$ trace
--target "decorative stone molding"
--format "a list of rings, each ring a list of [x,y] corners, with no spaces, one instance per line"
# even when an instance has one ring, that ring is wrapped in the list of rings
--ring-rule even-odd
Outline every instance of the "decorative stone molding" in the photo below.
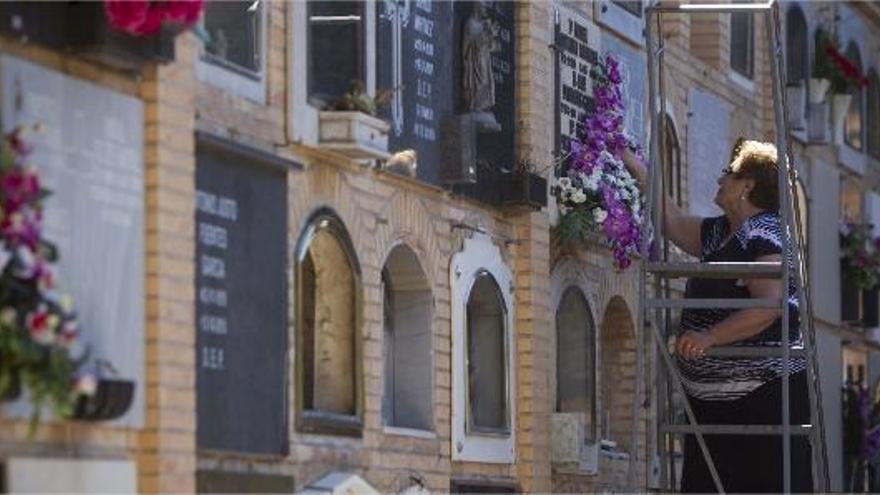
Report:
[[[453,386],[452,443],[451,454],[453,460],[492,463],[513,463],[515,459],[516,431],[516,402],[514,337],[513,284],[512,271],[504,262],[499,248],[494,244],[489,236],[480,232],[474,232],[471,238],[465,238],[463,249],[452,258],[450,269],[452,336],[452,364]],[[500,289],[505,307],[505,347],[507,382],[507,398],[506,411],[509,430],[507,434],[482,434],[468,431],[468,420],[467,385],[468,381],[467,358],[467,303],[477,275],[484,270],[494,277]]]

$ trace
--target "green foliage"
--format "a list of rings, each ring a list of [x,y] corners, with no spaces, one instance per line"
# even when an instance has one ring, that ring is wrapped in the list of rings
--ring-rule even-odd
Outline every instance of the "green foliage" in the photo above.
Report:
[[[554,236],[557,243],[563,246],[568,246],[584,242],[588,239],[588,234],[596,230],[595,223],[591,214],[587,209],[577,208],[561,216],[558,224],[554,230]]]
[[[351,80],[348,91],[336,100],[330,103],[327,108],[334,111],[356,111],[375,116],[378,110],[389,104],[396,90],[390,89],[377,90],[375,98],[367,94],[364,82],[359,80]]]

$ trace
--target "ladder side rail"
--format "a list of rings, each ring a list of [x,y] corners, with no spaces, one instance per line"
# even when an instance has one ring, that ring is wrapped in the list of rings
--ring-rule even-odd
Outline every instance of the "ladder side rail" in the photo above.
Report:
[[[651,124],[651,137],[648,176],[647,210],[643,220],[652,219],[657,232],[655,236],[658,240],[662,239],[663,225],[660,216],[661,210],[655,207],[664,200],[664,190],[660,190],[658,195],[657,186],[662,186],[662,165],[658,166],[658,162],[662,163],[658,152],[659,146],[660,126],[654,121],[657,116],[657,99],[666,97],[662,93],[658,95],[659,89],[655,84],[658,79],[654,55],[656,49],[653,22],[655,18],[652,10],[646,12],[646,33],[648,52],[649,105],[650,109],[648,118]],[[683,387],[683,383],[676,366],[667,350],[665,340],[661,336],[658,315],[660,311],[654,311],[655,317],[651,326],[659,352],[669,372],[675,378],[673,382],[682,398],[688,420],[693,424],[697,424],[695,415]],[[711,455],[701,432],[697,432],[695,436],[708,468],[716,489],[720,493],[724,493],[724,489]],[[646,289],[644,263],[640,270],[640,304],[644,303],[644,293]],[[648,239],[642,238],[643,262],[650,257]],[[642,315],[647,308],[643,304],[638,314]],[[657,36],[662,38],[662,32],[658,32]]]
[[[661,334],[658,323],[656,320],[651,326],[659,352],[668,371],[673,379],[671,381],[675,386],[676,390],[682,397],[685,411],[689,424],[699,426],[689,400],[684,389],[683,380],[678,370],[677,366],[673,360],[665,345],[661,345]],[[702,431],[698,430],[694,432],[695,436],[717,491],[721,494],[725,493],[724,489],[711,454],[708,449]]]
[[[646,30],[648,83],[649,95],[648,110],[649,128],[651,135],[647,159],[649,160],[648,179],[646,191],[646,202],[643,214],[643,232],[647,232],[651,225],[654,225],[655,242],[661,242],[663,235],[662,226],[658,228],[658,221],[662,216],[656,200],[658,196],[655,186],[655,178],[658,150],[660,143],[659,135],[660,131],[655,121],[657,101],[657,83],[655,57],[662,41],[662,36],[654,37],[655,27],[654,17],[646,14]],[[639,286],[640,304],[639,314],[643,321],[648,321],[648,325],[655,324],[660,312],[655,311],[653,322],[646,304],[648,288],[648,283],[644,268],[644,260],[649,260],[651,256],[650,249],[650,241],[645,235],[642,240],[642,255],[643,263],[640,268],[640,282]],[[665,449],[661,447],[661,475],[663,486],[674,490],[674,486],[666,485],[670,479],[666,470],[668,463],[672,458]],[[660,438],[661,434],[660,429],[656,427],[655,434]],[[656,368],[659,376],[661,369]],[[641,327],[643,331],[646,326]]]
[[[807,241],[801,228],[802,213],[796,192],[797,182],[797,172],[794,166],[792,146],[787,120],[787,96],[783,90],[782,80],[785,76],[785,55],[781,42],[781,26],[778,2],[770,13],[773,17],[773,33],[777,55],[773,69],[778,75],[775,80],[774,90],[778,91],[778,98],[774,99],[777,121],[782,120],[783,127],[777,122],[779,144],[777,149],[785,154],[785,192],[789,195],[785,199],[785,211],[788,216],[786,223],[793,234],[792,239],[795,246],[791,250],[794,265],[797,269],[795,278],[800,312],[799,327],[807,355],[807,373],[809,401],[811,405],[811,421],[814,426],[813,433],[812,465],[814,474],[814,486],[826,491],[830,490],[827,453],[824,435],[824,415],[822,411],[821,384],[819,380],[816,343],[809,278],[803,247]]]
[[[772,10],[765,17],[766,38],[772,71],[771,82],[775,115],[779,201],[782,209],[782,233],[781,237],[783,270],[782,271],[782,306],[781,339],[783,348],[782,371],[782,415],[781,419],[783,428],[783,489],[785,493],[791,493],[791,454],[790,403],[789,399],[790,381],[789,324],[790,318],[788,299],[790,272],[788,264],[791,254],[791,244],[788,237],[788,228],[791,218],[788,201],[788,178],[787,169],[789,165],[787,158],[785,103],[781,84],[784,77],[780,70],[780,64],[784,64],[784,54],[779,43],[777,27],[778,15],[778,3],[774,3]]]
[[[637,328],[643,331],[646,325],[646,316],[647,280],[646,273],[644,269],[644,260],[650,259],[650,243],[648,237],[643,235],[641,239],[640,251],[642,258],[639,275],[639,304]],[[647,60],[648,65],[649,107],[648,115],[649,123],[652,118],[654,102],[654,90],[653,41],[652,18],[650,14],[646,14],[646,46],[648,55]],[[642,232],[646,232],[654,214],[653,201],[654,197],[653,190],[653,184],[654,166],[648,166],[648,186],[645,192],[645,203],[643,209]],[[653,161],[656,144],[656,127],[650,126],[651,135],[648,159]],[[662,458],[660,464],[664,464]]]
[[[659,220],[654,223],[654,228],[661,233],[659,244],[662,248],[661,258],[664,263],[669,261],[670,241],[666,235],[665,226],[665,220],[667,213],[667,190],[673,186],[667,183],[668,173],[665,161],[668,150],[666,120],[667,111],[666,103],[665,62],[666,50],[662,27],[662,14],[658,14],[655,18],[655,29],[657,43],[656,50],[656,79],[657,97],[654,104],[660,108],[650,107],[653,113],[652,129],[656,128],[657,144],[658,153],[654,165],[657,170],[658,184],[655,190],[659,204],[658,212]],[[671,329],[671,319],[672,310],[668,308],[664,309],[657,308],[655,312],[655,319],[662,319],[662,336],[664,346],[668,340]],[[670,280],[661,278],[654,275],[654,294],[669,298],[671,294]],[[673,474],[674,470],[675,453],[673,440],[669,457],[673,464]],[[658,431],[658,438],[665,436],[662,432]],[[655,354],[658,349],[654,348]],[[670,479],[675,480],[674,476]]]
[[[667,256],[667,248],[668,244],[662,222],[665,215],[665,209],[663,181],[665,177],[661,159],[662,153],[664,126],[658,124],[658,105],[663,101],[662,74],[664,42],[662,35],[660,15],[651,18],[646,16],[646,37],[649,41],[647,46],[648,64],[649,103],[647,111],[651,136],[649,154],[649,170],[648,187],[643,222],[645,233],[653,223],[654,229],[654,245],[662,245],[664,260]],[[652,296],[660,295],[663,289],[657,276],[653,276],[649,283],[644,275],[640,287],[640,313],[649,324],[657,324],[662,317],[665,323],[669,312],[663,312],[660,308],[653,310],[655,315],[651,316],[646,304],[648,288],[650,282]],[[672,452],[665,449],[666,443],[660,428],[655,428],[654,433],[660,446],[661,484],[671,490],[674,489],[674,476],[669,476],[669,472],[674,473],[674,467],[667,473],[667,468],[674,459]],[[671,397],[668,393],[668,376],[663,372],[663,364],[655,360],[655,370],[665,392],[657,421],[661,424],[667,419]],[[643,252],[643,260],[651,260],[651,247],[649,239],[645,236],[645,248]],[[645,273],[643,261],[640,272]]]

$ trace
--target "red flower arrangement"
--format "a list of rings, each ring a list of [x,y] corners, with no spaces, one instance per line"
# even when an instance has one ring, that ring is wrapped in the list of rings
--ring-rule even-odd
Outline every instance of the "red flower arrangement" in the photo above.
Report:
[[[159,31],[163,23],[169,23],[178,25],[182,28],[186,28],[196,23],[199,19],[204,9],[204,0],[104,0],[104,10],[110,25],[114,28],[134,36],[147,36],[155,34]]]
[[[847,79],[852,83],[856,84],[861,87],[868,87],[870,83],[869,79],[861,74],[859,67],[843,55],[839,51],[834,45],[828,44],[825,48],[825,52],[831,59],[837,68],[843,75]]]

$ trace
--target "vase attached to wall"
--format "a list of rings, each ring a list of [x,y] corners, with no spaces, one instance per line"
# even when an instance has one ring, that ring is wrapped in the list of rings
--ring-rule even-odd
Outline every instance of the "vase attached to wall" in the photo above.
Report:
[[[830,81],[825,78],[810,78],[809,83],[809,102],[816,104],[821,103],[825,100],[827,92],[830,87]]]
[[[832,95],[831,104],[831,114],[834,144],[842,144],[844,141],[844,122],[850,106],[852,95],[836,93]]]
[[[803,130],[805,126],[806,88],[805,89],[802,82],[797,84],[791,84],[786,86],[786,98],[788,103],[787,108],[787,119],[790,128],[794,130]]]

